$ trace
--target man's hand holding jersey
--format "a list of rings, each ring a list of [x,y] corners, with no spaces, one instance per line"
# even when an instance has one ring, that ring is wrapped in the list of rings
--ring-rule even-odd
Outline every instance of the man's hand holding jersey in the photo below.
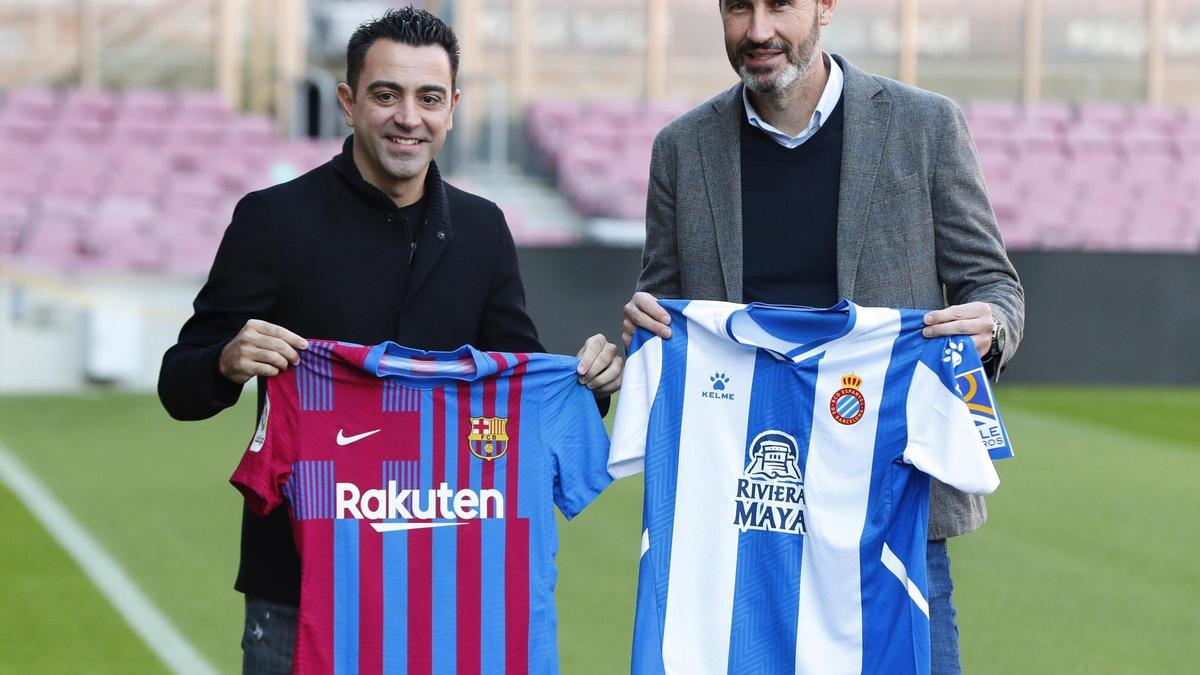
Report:
[[[933,337],[955,335],[965,335],[971,337],[981,358],[988,354],[991,349],[994,326],[992,308],[990,304],[983,302],[972,302],[964,304],[951,306],[941,310],[932,311],[926,314],[925,319],[926,328],[922,331],[925,337]]]
[[[280,326],[256,319],[250,319],[238,333],[222,350],[219,361],[219,371],[223,376],[237,384],[243,384],[254,376],[274,376],[284,371],[290,366],[298,365],[300,360],[299,352],[308,348],[307,340]]]
[[[646,292],[636,292],[624,307],[624,314],[622,338],[626,351],[629,348],[634,330],[638,327],[643,328],[664,339],[671,338],[671,331],[668,325],[670,321],[669,314],[660,306],[654,296]]]
[[[618,354],[616,345],[608,341],[603,334],[596,334],[587,339],[577,355],[580,361],[577,371],[580,383],[589,387],[597,398],[603,398],[611,395],[619,389],[623,367],[623,358]]]

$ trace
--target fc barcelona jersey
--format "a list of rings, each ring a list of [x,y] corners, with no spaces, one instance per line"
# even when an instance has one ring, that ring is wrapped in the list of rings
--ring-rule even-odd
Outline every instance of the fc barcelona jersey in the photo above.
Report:
[[[576,358],[541,354],[484,353],[466,346],[454,352],[424,352],[386,343],[373,347],[313,340],[300,365],[268,380],[267,400],[257,431],[231,479],[258,515],[287,501],[301,560],[301,599],[293,672],[302,673],[557,673],[554,555],[558,544],[553,505],[571,519],[608,485],[608,439],[591,392],[576,381]]]

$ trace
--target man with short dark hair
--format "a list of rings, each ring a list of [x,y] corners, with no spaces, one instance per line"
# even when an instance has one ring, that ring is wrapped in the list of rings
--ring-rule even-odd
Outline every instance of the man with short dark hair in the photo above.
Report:
[[[180,420],[205,419],[236,403],[244,383],[253,377],[272,377],[299,363],[309,336],[368,344],[390,341],[425,350],[453,350],[467,343],[485,351],[544,352],[525,307],[514,242],[497,205],[444,183],[434,160],[449,133],[460,94],[455,85],[460,48],[452,30],[432,14],[408,6],[359,27],[347,45],[347,80],[337,90],[347,124],[355,131],[336,158],[293,181],[247,195],[238,203],[206,282],[176,343],[164,356],[159,383],[160,400],[172,416]],[[299,564],[286,507],[262,519],[244,511],[240,569],[235,587],[247,596],[243,670],[247,673],[290,673],[299,593]],[[594,391],[603,409],[619,382],[622,364],[614,345],[597,333],[580,350],[579,380]],[[265,386],[260,381],[258,405],[261,416]]]
[[[643,270],[634,296],[625,307],[625,345],[636,325],[669,339],[668,314],[656,303],[656,297],[829,307],[843,297],[860,305],[933,310],[925,318],[927,336],[969,335],[993,376],[1012,357],[1023,330],[1023,291],[1001,241],[971,138],[959,107],[944,97],[864,72],[840,56],[827,54],[820,49],[820,29],[832,20],[837,0],[718,0],[727,54],[742,82],[670,123],[655,140],[651,164]],[[933,482],[927,563],[933,673],[955,673],[961,669],[945,539],[977,529],[987,516],[981,499]],[[829,672],[856,671],[855,664],[829,664]]]

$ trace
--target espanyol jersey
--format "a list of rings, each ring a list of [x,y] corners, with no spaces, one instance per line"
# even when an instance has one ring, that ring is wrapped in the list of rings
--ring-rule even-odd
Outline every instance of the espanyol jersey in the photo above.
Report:
[[[293,673],[557,673],[554,557],[557,547],[554,505],[569,519],[583,509],[611,480],[606,468],[608,439],[591,391],[576,381],[576,358],[541,354],[484,353],[465,346],[454,352],[422,352],[387,343],[372,347],[313,340],[298,366],[268,380],[268,396],[258,430],[231,479],[255,512],[263,515],[287,500],[301,562],[301,597]]]
[[[993,492],[999,480],[990,460],[1012,454],[984,373],[970,338],[922,338],[924,312],[860,307],[845,301],[828,309],[661,300],[671,317],[672,338],[664,340],[641,330],[635,333],[618,403],[609,467],[615,478],[645,470],[644,509],[632,670],[636,674],[781,673],[928,673],[929,634],[925,552],[931,476],[976,495]]]

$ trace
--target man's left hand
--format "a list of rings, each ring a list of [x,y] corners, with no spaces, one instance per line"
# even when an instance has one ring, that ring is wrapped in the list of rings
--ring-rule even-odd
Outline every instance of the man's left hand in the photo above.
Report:
[[[972,338],[980,357],[986,356],[991,347],[993,329],[992,308],[987,302],[972,302],[961,305],[956,305],[927,313],[924,318],[926,326],[923,331],[924,337],[931,337],[955,335],[966,335]]]
[[[597,398],[608,397],[619,389],[623,366],[623,358],[618,354],[616,345],[608,341],[602,333],[589,337],[577,355],[580,361],[577,371],[579,382],[589,387]]]

